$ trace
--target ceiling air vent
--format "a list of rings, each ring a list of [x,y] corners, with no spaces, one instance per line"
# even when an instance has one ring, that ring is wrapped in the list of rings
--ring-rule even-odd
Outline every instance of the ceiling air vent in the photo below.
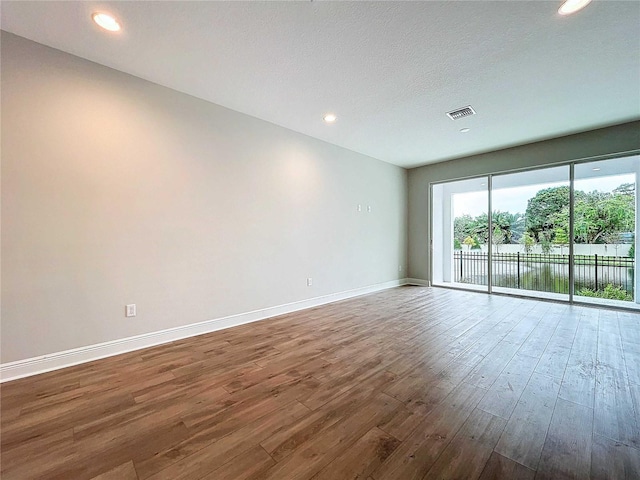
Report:
[[[456,120],[465,117],[477,114],[471,106],[467,106],[462,108],[447,112],[447,116],[449,116],[452,120]]]

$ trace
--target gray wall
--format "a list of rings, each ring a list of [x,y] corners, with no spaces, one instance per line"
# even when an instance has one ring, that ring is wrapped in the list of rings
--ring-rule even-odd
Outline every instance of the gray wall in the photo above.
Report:
[[[409,277],[430,281],[429,228],[429,183],[553,164],[594,157],[621,153],[640,149],[640,121],[620,125],[503,150],[425,166],[409,170]]]
[[[3,32],[2,37],[2,285],[1,362],[8,362],[376,284],[405,277],[407,245],[407,172],[402,169],[200,100]],[[139,316],[125,319],[124,305],[136,302]],[[313,277],[313,287],[306,287],[306,277]]]

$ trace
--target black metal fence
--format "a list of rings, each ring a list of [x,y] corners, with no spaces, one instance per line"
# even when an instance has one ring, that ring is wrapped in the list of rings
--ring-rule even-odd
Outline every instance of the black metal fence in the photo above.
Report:
[[[492,282],[493,286],[569,294],[569,255],[521,253],[492,253]],[[634,258],[611,256],[605,256],[597,255],[574,255],[574,276],[575,290],[588,289],[595,292],[602,291],[608,284],[625,291],[632,296],[634,285]],[[454,282],[469,283],[480,285],[488,285],[488,252],[470,252],[454,251]]]

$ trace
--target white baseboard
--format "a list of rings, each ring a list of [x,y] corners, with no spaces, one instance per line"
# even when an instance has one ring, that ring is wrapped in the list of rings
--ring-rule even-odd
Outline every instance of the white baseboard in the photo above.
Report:
[[[414,278],[406,278],[405,280],[405,284],[407,285],[420,286],[430,286],[430,282],[426,280]]]
[[[408,284],[410,279],[400,279],[309,299],[192,324],[83,347],[7,363],[0,365],[0,382],[4,382],[51,371],[124,353],[236,326],[329,303]]]

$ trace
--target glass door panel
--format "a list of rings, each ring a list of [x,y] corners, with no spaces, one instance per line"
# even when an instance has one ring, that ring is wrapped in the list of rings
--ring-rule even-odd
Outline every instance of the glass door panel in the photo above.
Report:
[[[635,276],[637,230],[637,212],[638,208],[637,179],[640,169],[640,156],[577,164],[574,168],[574,300],[583,302],[624,306],[638,306],[637,283]]]
[[[570,170],[568,165],[503,175],[492,176],[492,291],[504,293],[514,293],[542,298],[569,300],[569,238]]]
[[[489,239],[488,212],[488,181],[487,177],[432,185],[432,281],[434,285],[449,286],[487,291],[488,287],[488,243]]]

